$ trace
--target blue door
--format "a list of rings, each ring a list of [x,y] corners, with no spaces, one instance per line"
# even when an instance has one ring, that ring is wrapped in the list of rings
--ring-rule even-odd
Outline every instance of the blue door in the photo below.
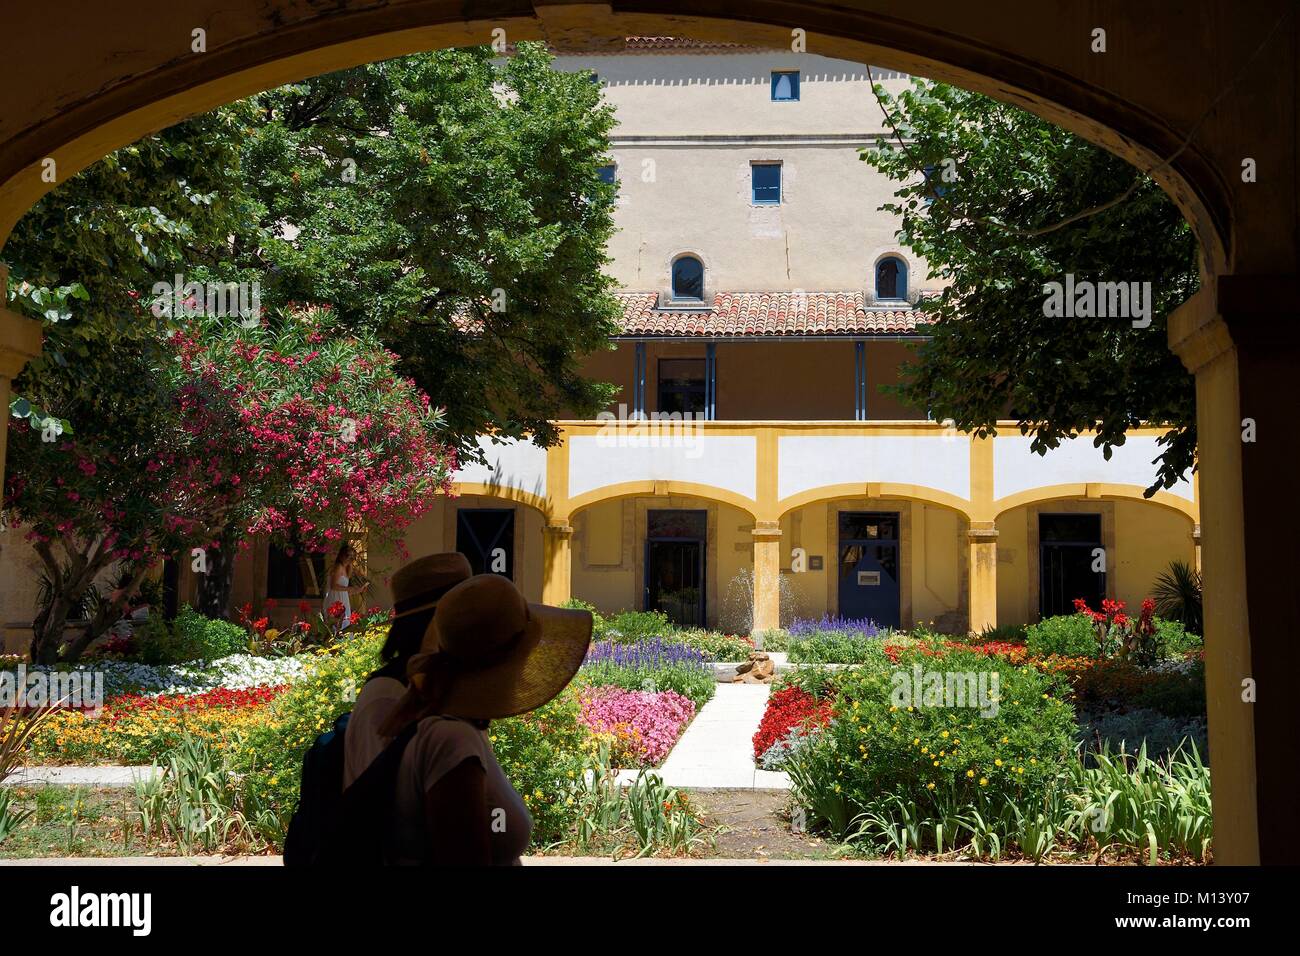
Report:
[[[839,517],[839,613],[841,617],[856,619],[868,618],[879,626],[896,628],[900,626],[899,513],[863,512],[840,512]]]

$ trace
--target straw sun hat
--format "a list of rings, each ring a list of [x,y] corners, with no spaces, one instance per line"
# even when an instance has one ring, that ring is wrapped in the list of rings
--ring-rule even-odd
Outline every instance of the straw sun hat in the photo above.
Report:
[[[394,620],[432,609],[440,598],[454,586],[471,577],[473,573],[471,566],[465,555],[457,552],[445,552],[424,556],[405,565],[394,573],[391,582]]]
[[[418,652],[408,665],[410,689],[386,724],[390,728],[432,714],[484,720],[504,718],[533,710],[555,697],[572,679],[583,662],[593,630],[590,612],[527,603],[512,581],[495,574],[479,574],[454,586],[441,597]]]

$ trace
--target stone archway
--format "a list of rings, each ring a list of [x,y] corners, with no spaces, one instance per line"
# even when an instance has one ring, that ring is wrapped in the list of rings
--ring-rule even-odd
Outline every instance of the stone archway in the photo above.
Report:
[[[183,0],[127,10],[52,2],[6,11],[0,36],[0,243],[20,216],[52,185],[120,146],[183,118],[257,91],[319,73],[422,49],[489,42],[498,28],[507,40],[544,39],[568,48],[636,35],[672,35],[785,48],[800,40],[813,52],[933,77],[1016,103],[1119,154],[1156,178],[1180,206],[1201,242],[1205,288],[1171,318],[1170,343],[1197,377],[1211,731],[1215,754],[1216,854],[1221,863],[1294,860],[1300,832],[1292,803],[1300,777],[1300,746],[1293,737],[1300,701],[1268,680],[1300,669],[1300,646],[1291,639],[1300,610],[1298,593],[1300,512],[1286,506],[1300,452],[1288,436],[1291,381],[1300,359],[1300,238],[1297,234],[1297,18],[1290,0],[1262,0],[1246,15],[1233,0],[1209,0],[1192,16],[1178,4],[1118,7],[1105,13],[1067,0],[1009,0],[1001,10],[950,0],[899,8],[883,0],[794,3],[756,0],[740,8],[724,0],[388,0],[341,0],[325,9],[299,0]],[[0,398],[7,402],[10,380],[39,349],[39,328],[0,309]],[[1240,701],[1242,680],[1261,679],[1258,705]],[[1242,444],[1242,417],[1253,418],[1260,441]],[[51,71],[46,52],[56,36],[62,71]],[[1259,171],[1257,181],[1240,175],[1246,159]],[[1094,52],[1097,30],[1104,30],[1105,52]]]

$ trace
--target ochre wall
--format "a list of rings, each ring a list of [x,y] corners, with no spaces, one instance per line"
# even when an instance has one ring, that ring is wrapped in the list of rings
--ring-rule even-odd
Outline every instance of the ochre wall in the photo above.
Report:
[[[837,542],[838,512],[859,510],[899,512],[902,538],[900,604],[903,626],[923,621],[948,630],[961,624],[965,600],[964,521],[955,511],[917,501],[875,499],[859,501],[818,502],[793,511],[781,518],[781,567],[797,607],[795,617],[815,618],[839,612],[832,576],[838,575],[838,551]],[[791,573],[793,548],[801,546],[809,557],[822,556],[823,569]]]
[[[1050,501],[1012,509],[997,518],[998,541],[997,587],[999,624],[1028,624],[1038,619],[1039,593],[1036,556],[1033,552],[1037,538],[1034,525],[1040,512],[1077,511],[1101,514],[1110,573],[1107,584],[1107,595],[1123,601],[1135,612],[1145,597],[1150,596],[1157,576],[1175,559],[1193,563],[1195,556],[1191,521],[1184,515],[1160,506],[1127,499],[1071,499]]]
[[[602,614],[644,607],[644,558],[646,511],[652,509],[692,509],[708,511],[708,538],[706,558],[706,615],[709,626],[735,628],[740,604],[747,604],[735,579],[741,572],[752,569],[753,552],[752,519],[738,509],[725,504],[685,496],[637,496],[609,501],[582,510],[571,518],[575,529],[573,540],[572,595],[595,605]]]
[[[748,421],[850,421],[854,419],[855,350],[853,341],[804,341],[784,339],[770,342],[720,342],[716,350],[718,383],[717,412],[718,420]],[[873,420],[924,420],[926,411],[912,409],[879,391],[879,386],[898,382],[898,366],[908,355],[906,344],[892,341],[868,341],[868,411]],[[593,353],[582,359],[582,373],[590,378],[617,385],[621,389],[608,408],[616,414],[621,402],[631,411],[634,402],[635,344],[621,341],[614,350]],[[664,358],[706,358],[705,342],[646,341],[646,412],[658,411],[658,362]]]

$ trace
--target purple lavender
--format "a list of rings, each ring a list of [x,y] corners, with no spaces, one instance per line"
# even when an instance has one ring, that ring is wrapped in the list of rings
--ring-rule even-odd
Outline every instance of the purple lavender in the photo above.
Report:
[[[836,616],[824,615],[821,620],[805,619],[795,619],[788,628],[789,635],[797,638],[806,637],[819,633],[829,632],[851,638],[875,638],[881,635],[880,628],[870,619],[852,619]]]
[[[682,664],[689,665],[704,665],[708,661],[703,653],[681,642],[666,641],[661,636],[631,644],[620,644],[609,641],[593,642],[589,648],[584,665],[609,663],[622,667],[655,669]]]

